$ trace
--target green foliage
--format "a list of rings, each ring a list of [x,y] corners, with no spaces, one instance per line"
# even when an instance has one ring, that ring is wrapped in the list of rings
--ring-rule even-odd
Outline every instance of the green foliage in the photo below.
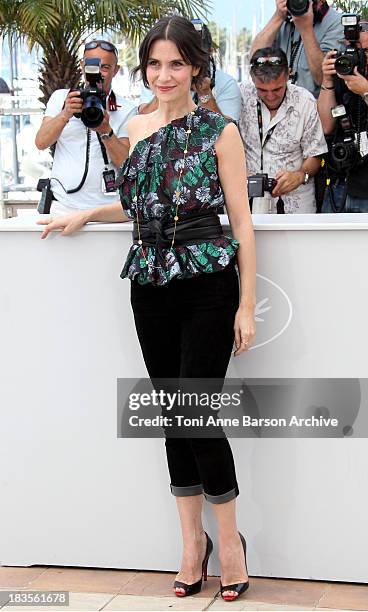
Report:
[[[245,28],[243,28],[238,32],[237,37],[237,51],[241,53],[249,53],[252,43],[252,35],[250,31]]]
[[[0,0],[0,35],[27,39],[30,48],[36,46],[42,49],[43,55],[40,71],[40,87],[43,94],[42,100],[45,104],[53,91],[62,87],[75,87],[80,80],[78,50],[86,37],[97,32],[103,35],[118,32],[121,38],[125,38],[136,44],[157,19],[162,16],[176,12],[188,17],[205,17],[212,0]]]
[[[217,59],[220,66],[222,66],[223,61],[226,51],[226,41],[227,31],[226,27],[220,27],[216,22],[211,21],[208,24],[211,34],[213,40],[215,45]]]
[[[218,65],[222,67],[226,53],[229,40],[228,31],[226,27],[220,27],[215,21],[210,21],[208,24],[212,37],[216,51],[216,60]],[[243,27],[236,35],[236,51],[242,54],[249,55],[252,41],[252,35],[250,31]]]
[[[358,13],[361,17],[368,18],[368,0],[336,0],[334,4],[335,8],[340,9],[345,13]]]
[[[56,0],[0,0],[0,34],[16,32],[22,36],[27,36],[31,44],[47,44],[48,40],[54,34],[53,29],[65,27],[67,31],[76,34],[81,38],[87,35],[92,31],[97,30],[103,33],[109,31],[118,31],[124,36],[136,43],[159,17],[176,12],[189,17],[198,16],[205,16],[210,2],[202,0]]]

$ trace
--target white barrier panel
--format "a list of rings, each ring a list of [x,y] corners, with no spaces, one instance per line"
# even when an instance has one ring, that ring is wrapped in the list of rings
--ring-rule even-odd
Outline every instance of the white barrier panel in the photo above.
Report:
[[[147,376],[137,339],[129,299],[130,282],[119,277],[131,240],[131,224],[91,225],[72,237],[49,236],[44,242],[40,240],[41,227],[28,217],[0,222],[0,336],[1,340],[0,389],[1,431],[0,458],[0,565],[29,565],[38,564],[177,571],[180,560],[181,544],[175,499],[170,491],[163,439],[118,439],[116,428],[116,378]],[[257,294],[257,338],[254,349],[230,362],[228,376],[254,378],[368,378],[366,347],[368,343],[367,306],[368,215],[255,216],[258,279]],[[240,490],[238,501],[239,529],[246,535],[249,550],[248,569],[255,576],[367,582],[368,531],[366,525],[368,459],[366,439],[352,436],[344,439],[231,439]],[[349,405],[355,434],[368,414]],[[211,535],[216,532],[211,505],[205,502],[205,521]],[[209,573],[220,574],[216,554],[209,565]],[[368,394],[363,383],[361,407],[366,404]]]

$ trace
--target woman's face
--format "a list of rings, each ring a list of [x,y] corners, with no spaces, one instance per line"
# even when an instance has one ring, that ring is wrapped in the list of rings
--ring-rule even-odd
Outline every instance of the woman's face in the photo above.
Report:
[[[199,73],[199,68],[196,68],[186,63],[181,56],[179,50],[173,42],[169,40],[158,40],[151,45],[146,72],[149,85],[151,89],[158,99],[164,102],[171,102],[187,96],[190,90],[192,78]]]

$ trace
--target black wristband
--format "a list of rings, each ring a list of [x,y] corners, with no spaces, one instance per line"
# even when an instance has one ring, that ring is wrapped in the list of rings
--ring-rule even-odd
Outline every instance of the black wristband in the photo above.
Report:
[[[113,135],[114,133],[112,127],[110,131],[108,134],[100,134],[100,136],[101,140],[105,140],[105,141],[110,139]]]

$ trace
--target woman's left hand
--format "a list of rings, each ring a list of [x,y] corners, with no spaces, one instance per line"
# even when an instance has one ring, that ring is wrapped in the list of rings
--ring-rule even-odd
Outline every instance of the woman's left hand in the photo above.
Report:
[[[255,329],[256,329],[253,309],[250,310],[245,307],[239,306],[238,310],[235,317],[234,327],[235,337],[235,343],[236,349],[234,352],[234,356],[238,356],[249,348],[255,336]]]

